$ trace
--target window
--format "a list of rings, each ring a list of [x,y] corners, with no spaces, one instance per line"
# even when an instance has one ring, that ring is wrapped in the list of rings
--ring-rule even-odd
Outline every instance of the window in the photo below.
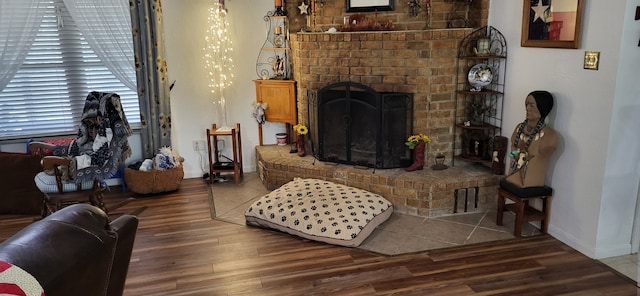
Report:
[[[46,6],[45,13],[34,41],[22,65],[6,86],[0,90],[0,140],[26,138],[42,136],[69,135],[76,133],[86,96],[91,91],[115,92],[119,94],[129,123],[134,128],[140,127],[140,118],[137,93],[118,80],[93,51],[72,19],[62,0],[41,0]],[[0,23],[0,30],[7,30],[8,22]],[[12,46],[10,41],[4,41],[5,49]],[[0,39],[0,55],[3,54],[3,43]],[[108,38],[107,36],[101,36],[97,39]]]

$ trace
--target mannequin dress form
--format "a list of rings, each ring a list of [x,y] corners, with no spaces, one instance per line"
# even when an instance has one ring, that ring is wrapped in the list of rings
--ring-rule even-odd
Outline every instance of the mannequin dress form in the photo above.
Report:
[[[526,112],[526,120],[516,126],[511,138],[511,151],[508,156],[512,158],[510,169],[510,174],[506,177],[506,181],[522,188],[544,186],[549,159],[556,150],[558,143],[558,136],[557,132],[545,124],[545,119],[553,107],[553,98],[551,94],[545,91],[534,91],[529,94],[525,100]]]

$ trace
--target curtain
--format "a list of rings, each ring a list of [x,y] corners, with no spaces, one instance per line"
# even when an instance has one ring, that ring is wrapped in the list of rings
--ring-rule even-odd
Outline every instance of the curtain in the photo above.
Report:
[[[170,89],[168,79],[168,74],[164,44],[164,36],[162,18],[162,10],[160,0],[129,0],[130,4],[134,43],[134,51],[138,91],[140,101],[142,153],[144,158],[152,158],[160,148],[171,145]]]
[[[107,67],[125,86],[129,87],[132,91],[136,91],[136,78],[134,70],[133,51],[131,19],[128,0],[64,0],[64,3],[74,21],[95,53]]]
[[[46,5],[40,3],[40,0],[2,0],[0,3],[0,90],[4,89],[11,80],[22,65],[36,36],[46,9]]]

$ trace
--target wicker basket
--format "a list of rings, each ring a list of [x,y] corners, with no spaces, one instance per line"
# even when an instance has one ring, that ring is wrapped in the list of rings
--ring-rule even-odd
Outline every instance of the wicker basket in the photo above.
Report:
[[[133,192],[140,194],[160,193],[163,192],[173,191],[178,189],[184,176],[182,164],[172,169],[161,170],[154,169],[149,171],[141,171],[128,168],[125,168],[124,177],[127,187]]]

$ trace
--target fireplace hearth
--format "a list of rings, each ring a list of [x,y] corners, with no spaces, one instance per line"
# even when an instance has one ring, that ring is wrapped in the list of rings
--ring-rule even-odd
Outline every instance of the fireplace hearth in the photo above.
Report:
[[[394,212],[425,217],[434,217],[459,213],[484,211],[495,209],[498,184],[502,176],[494,174],[483,167],[468,163],[451,167],[446,170],[434,170],[428,169],[411,172],[407,172],[400,168],[379,170],[365,169],[358,167],[318,161],[309,155],[301,157],[290,152],[289,147],[276,145],[256,146],[257,173],[265,186],[268,190],[274,190],[296,178],[312,178],[324,180],[358,188],[382,195],[394,204]]]
[[[328,85],[317,91],[308,91],[308,108],[311,131],[312,151],[313,155],[321,161],[325,161],[374,168],[391,168],[406,167],[411,164],[411,152],[405,144],[407,138],[411,135],[413,128],[413,93],[402,93],[378,92],[365,85],[352,82],[339,82]]]

